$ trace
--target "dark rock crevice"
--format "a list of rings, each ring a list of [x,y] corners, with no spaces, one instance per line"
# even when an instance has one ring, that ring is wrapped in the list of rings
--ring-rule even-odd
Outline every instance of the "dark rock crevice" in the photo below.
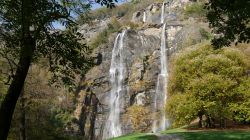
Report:
[[[99,100],[95,94],[88,88],[86,91],[87,92],[84,97],[82,104],[81,110],[78,122],[79,128],[83,137],[87,140],[94,140],[95,138],[95,123],[98,110],[98,107],[102,105],[101,104],[99,101]]]

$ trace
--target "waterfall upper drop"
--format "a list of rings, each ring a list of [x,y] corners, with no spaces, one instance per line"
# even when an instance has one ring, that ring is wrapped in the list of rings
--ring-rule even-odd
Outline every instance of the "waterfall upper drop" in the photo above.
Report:
[[[152,126],[152,130],[154,133],[165,130],[169,125],[168,120],[166,120],[165,110],[164,107],[166,103],[167,97],[167,91],[168,73],[167,59],[166,48],[166,37],[165,32],[166,28],[166,24],[164,24],[162,28],[161,41],[160,60],[161,64],[161,68],[160,73],[158,76],[158,77],[155,96],[154,101],[154,113],[155,113],[154,117],[154,121]],[[156,117],[158,116],[155,114],[159,114],[160,117]]]
[[[121,110],[123,107],[123,101],[122,94],[124,94],[126,89],[124,87],[124,80],[126,68],[125,69],[123,43],[125,33],[126,35],[126,30],[122,31],[124,32],[118,34],[116,38],[112,52],[112,56],[110,70],[110,78],[111,88],[109,104],[110,110],[108,118],[104,128],[103,137],[103,139],[106,139],[119,136],[122,135],[122,130],[120,122],[120,114]]]
[[[144,10],[143,15],[143,21],[145,24],[146,20],[146,12]]]
[[[164,15],[165,11],[165,3],[163,3],[161,9],[161,24],[165,23],[164,22],[165,14]]]

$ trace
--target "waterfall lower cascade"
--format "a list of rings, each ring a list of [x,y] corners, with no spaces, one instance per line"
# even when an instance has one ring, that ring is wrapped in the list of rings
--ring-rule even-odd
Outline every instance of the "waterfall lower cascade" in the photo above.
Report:
[[[122,31],[124,32],[118,34],[116,38],[112,52],[112,56],[110,70],[110,78],[111,88],[109,104],[110,110],[108,118],[103,131],[103,139],[106,139],[119,136],[122,135],[122,131],[120,121],[120,113],[123,107],[123,101],[122,94],[124,94],[126,89],[124,89],[124,84],[123,86],[125,72],[124,53],[123,43],[124,35],[126,34],[126,30]]]
[[[160,73],[158,76],[158,77],[155,96],[154,101],[154,119],[152,127],[152,130],[154,133],[165,130],[169,125],[169,123],[167,119],[166,118],[166,114],[164,110],[166,109],[164,109],[166,102],[167,98],[168,72],[167,58],[166,47],[166,34],[165,36],[166,30],[166,24],[164,24],[162,28],[161,41],[161,47],[160,56],[161,68]],[[161,23],[164,23],[164,17],[165,7],[165,3],[163,3],[162,8],[161,19]]]

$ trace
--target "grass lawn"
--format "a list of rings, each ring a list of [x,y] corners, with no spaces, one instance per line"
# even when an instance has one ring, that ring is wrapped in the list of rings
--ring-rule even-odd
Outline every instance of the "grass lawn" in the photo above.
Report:
[[[189,131],[185,129],[181,128],[176,128],[178,129],[173,129],[167,130],[161,133],[163,135],[173,134],[177,135],[181,137],[185,140],[250,140],[250,131],[238,131],[230,130],[218,131],[220,130],[214,131]],[[112,140],[157,140],[157,136],[156,136],[152,134],[148,134],[139,133],[135,134],[132,134],[115,138],[111,139]]]
[[[186,129],[178,128],[177,129],[173,129],[162,132],[162,134],[175,134],[180,136],[184,138],[184,140],[250,140],[250,131],[227,130],[221,131],[187,131]]]
[[[235,131],[230,132],[228,131],[222,132],[217,131],[213,132],[209,131],[210,132],[184,132],[174,133],[176,134],[183,137],[184,139],[185,140],[250,140],[250,132],[233,132]]]
[[[132,134],[124,136],[122,136],[115,138],[109,140],[157,140],[157,136],[151,134],[147,134],[139,133],[137,134]]]

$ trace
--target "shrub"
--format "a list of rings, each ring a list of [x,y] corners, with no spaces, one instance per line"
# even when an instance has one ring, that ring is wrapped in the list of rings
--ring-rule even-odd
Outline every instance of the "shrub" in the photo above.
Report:
[[[115,32],[118,32],[121,28],[121,24],[116,18],[112,18],[106,29],[100,33],[94,38],[89,42],[91,42],[90,47],[91,45],[91,49],[97,48],[99,45],[104,44],[108,42],[109,35]]]
[[[194,2],[196,3],[193,3],[189,5],[188,4],[184,10],[184,15],[188,17],[190,16],[195,17],[205,17],[207,11],[208,10],[204,9],[204,3]]]
[[[200,33],[202,37],[203,38],[207,40],[213,39],[212,38],[212,34],[203,28],[201,28],[200,31]]]
[[[132,126],[135,131],[144,132],[150,127],[150,120],[149,122],[150,118],[151,118],[149,109],[140,105],[134,105],[128,108],[128,116],[131,121],[132,125]]]

